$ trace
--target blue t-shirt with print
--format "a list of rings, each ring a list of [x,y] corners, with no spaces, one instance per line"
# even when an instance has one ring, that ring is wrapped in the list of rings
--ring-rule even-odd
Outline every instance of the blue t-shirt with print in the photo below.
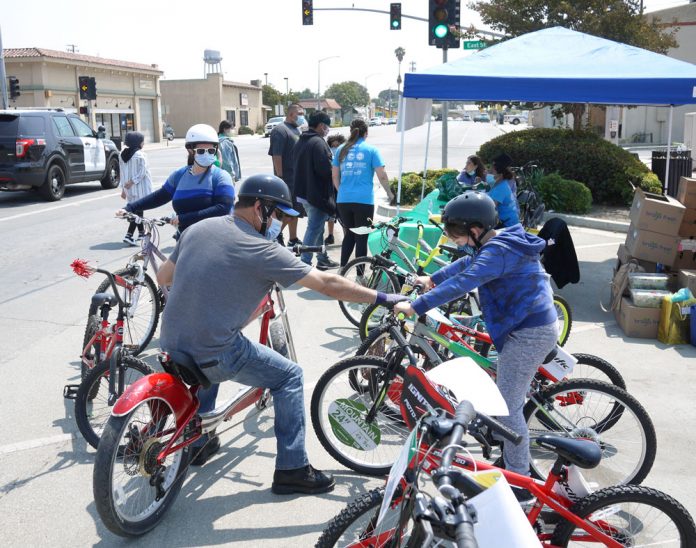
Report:
[[[487,193],[496,203],[499,218],[504,227],[509,227],[519,223],[519,215],[517,202],[510,185],[508,181],[502,179],[497,183]]]
[[[375,147],[368,145],[362,137],[351,147],[343,161],[339,161],[344,144],[340,146],[333,159],[332,165],[340,168],[340,182],[337,199],[337,203],[351,203],[374,204],[373,180],[375,169],[385,165],[380,153]]]

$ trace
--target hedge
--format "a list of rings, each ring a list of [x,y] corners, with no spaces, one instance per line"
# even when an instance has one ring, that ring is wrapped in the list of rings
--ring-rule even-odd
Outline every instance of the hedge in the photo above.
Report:
[[[592,132],[563,129],[534,128],[526,130],[511,132],[495,138],[482,145],[478,154],[486,163],[490,163],[494,157],[504,152],[513,157],[513,165],[520,166],[530,161],[537,163],[547,173],[557,172],[562,178],[581,182],[590,189],[594,202],[611,205],[621,205],[630,204],[633,192],[632,184],[651,192],[660,191],[659,181],[640,160],[636,159],[631,153],[609,142]]]
[[[536,187],[540,194],[547,210],[565,213],[583,214],[589,212],[592,204],[592,196],[588,187],[581,182],[565,179],[557,173],[542,176]]]
[[[406,172],[402,174],[401,205],[414,205],[420,202],[423,177],[423,171],[418,172]],[[454,173],[460,173],[454,169],[440,169],[438,170],[427,170],[424,196],[433,191],[436,187],[435,185],[438,178],[445,174]],[[390,187],[395,196],[397,194],[398,184],[398,178],[394,178],[390,180]]]
[[[254,130],[247,126],[241,125],[238,130],[238,135],[252,135],[254,134]]]

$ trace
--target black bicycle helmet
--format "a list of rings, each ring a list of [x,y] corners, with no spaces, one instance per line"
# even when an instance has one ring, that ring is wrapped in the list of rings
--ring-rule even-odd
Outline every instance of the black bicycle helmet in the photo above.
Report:
[[[473,191],[467,191],[449,201],[445,206],[441,219],[445,225],[456,225],[461,228],[463,232],[471,235],[477,247],[480,247],[480,241],[487,232],[497,226],[498,220],[497,210],[494,201],[485,193]],[[470,230],[473,227],[481,227],[483,231],[479,238],[474,237]]]
[[[285,214],[292,216],[299,216],[299,212],[294,209],[291,194],[287,185],[283,180],[276,176],[267,174],[259,174],[248,177],[241,185],[238,194],[239,197],[251,197],[271,202],[281,211]]]

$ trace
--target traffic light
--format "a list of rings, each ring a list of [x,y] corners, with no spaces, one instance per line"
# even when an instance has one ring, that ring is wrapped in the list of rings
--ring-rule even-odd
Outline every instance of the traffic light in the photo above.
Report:
[[[390,30],[401,30],[401,3],[390,3]]]
[[[302,21],[303,25],[313,25],[313,0],[302,0]]]
[[[10,99],[14,100],[21,95],[19,80],[15,77],[11,76],[9,78],[9,89]]]
[[[439,48],[446,48],[450,49],[459,48],[460,44],[459,37],[453,33],[453,29],[458,29],[460,25],[460,0],[429,0],[429,44],[434,45]]]
[[[90,77],[88,80],[88,84],[87,97],[88,100],[96,100],[97,96],[96,81],[94,77]]]
[[[88,99],[87,95],[89,87],[89,77],[83,76],[78,76],[79,93],[79,97],[82,101]]]

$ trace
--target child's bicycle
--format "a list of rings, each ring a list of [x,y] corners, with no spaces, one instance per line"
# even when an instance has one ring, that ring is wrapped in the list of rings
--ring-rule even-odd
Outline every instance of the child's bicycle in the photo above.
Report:
[[[75,273],[83,277],[88,277],[95,273],[104,274],[113,293],[99,292],[92,296],[90,308],[90,318],[99,318],[97,329],[91,330],[80,357],[81,363],[81,383],[77,385],[65,385],[63,393],[65,398],[75,400],[74,412],[78,428],[86,441],[95,449],[98,445],[100,436],[112,408],[119,396],[124,392],[125,388],[140,378],[152,373],[152,369],[141,360],[131,355],[123,345],[124,322],[130,307],[130,302],[122,298],[117,290],[117,286],[128,287],[128,281],[123,278],[108,271],[88,266],[86,261],[76,260],[71,265]],[[118,306],[115,324],[109,322],[109,314],[114,306]],[[131,292],[126,292],[125,296],[129,297]]]
[[[402,332],[404,323],[391,314],[385,320],[393,345],[383,358],[372,356],[357,356],[340,361],[329,368],[319,379],[314,389],[310,406],[313,427],[321,444],[338,462],[360,473],[378,475],[387,473],[408,431],[398,409],[406,367],[432,368],[443,361],[436,353],[429,354],[427,341],[423,346],[411,345]],[[600,443],[605,459],[587,478],[600,485],[612,485],[622,483],[638,483],[646,477],[654,462],[657,442],[654,426],[646,411],[635,398],[617,386],[596,380],[578,378],[550,383],[547,364],[540,365],[540,372],[532,382],[524,412],[529,430],[532,472],[538,477],[546,477],[552,466],[554,456],[546,449],[533,445],[533,439],[545,434],[553,434],[571,439],[582,437],[590,438]],[[465,357],[448,362],[457,367],[456,374],[464,380],[469,359]],[[493,458],[492,448],[499,443],[491,438],[482,438],[484,458]],[[480,355],[474,362],[491,376],[495,376],[495,362],[483,362]],[[338,417],[349,416],[352,423],[350,437],[346,435]]]
[[[126,266],[122,269],[115,271],[117,285],[122,299],[131,304],[124,319],[124,346],[133,356],[137,355],[145,349],[155,333],[167,296],[167,288],[159,288],[148,273],[150,267],[157,274],[159,265],[167,259],[158,247],[160,240],[158,228],[170,222],[170,217],[152,219],[144,218],[129,213],[121,218],[129,221],[142,222],[144,231],[140,250],[130,257]],[[99,327],[99,318],[90,308],[84,339],[84,347]],[[106,280],[97,288],[96,293],[103,293],[110,290],[110,280]]]
[[[184,353],[162,353],[159,360],[165,372],[152,374],[131,385],[116,403],[104,430],[97,452],[94,468],[93,486],[96,508],[104,524],[111,532],[125,537],[142,535],[157,526],[176,499],[187,473],[191,455],[191,444],[252,405],[261,410],[267,407],[271,399],[270,390],[253,387],[244,388],[233,398],[210,412],[199,413],[198,390],[211,384],[191,357]],[[260,343],[269,346],[293,361],[297,361],[281,287],[275,284],[249,319],[248,324],[258,317],[260,322]],[[322,252],[324,247],[294,246],[293,251],[298,255],[304,252]]]
[[[461,401],[455,409],[447,399],[436,393],[434,399],[425,397],[440,408],[438,413],[431,406],[415,425],[388,477],[386,485],[361,495],[330,521],[316,544],[316,548],[341,547],[400,547],[442,546],[475,547],[482,533],[496,540],[498,546],[528,546],[534,544],[534,534],[544,547],[552,547],[591,543],[609,547],[669,546],[684,547],[696,545],[696,527],[691,516],[681,504],[664,493],[647,487],[631,485],[605,488],[593,493],[579,492],[584,484],[578,469],[591,469],[601,462],[601,452],[593,441],[550,436],[538,439],[536,443],[555,453],[555,461],[547,480],[542,481],[494,467],[464,455],[463,435],[468,432],[478,437],[483,425],[511,442],[518,441],[516,434],[490,417],[476,411],[469,401]],[[500,489],[507,489],[506,484],[529,491],[533,501],[524,506],[528,525],[521,524],[514,505],[503,518],[497,513],[503,503],[512,504],[509,491],[491,497],[477,510],[477,497],[484,489],[468,471],[493,471],[489,479],[504,476]],[[410,366],[404,382],[431,390],[434,386],[425,387],[418,371]],[[435,490],[426,485],[427,478],[432,478]]]

